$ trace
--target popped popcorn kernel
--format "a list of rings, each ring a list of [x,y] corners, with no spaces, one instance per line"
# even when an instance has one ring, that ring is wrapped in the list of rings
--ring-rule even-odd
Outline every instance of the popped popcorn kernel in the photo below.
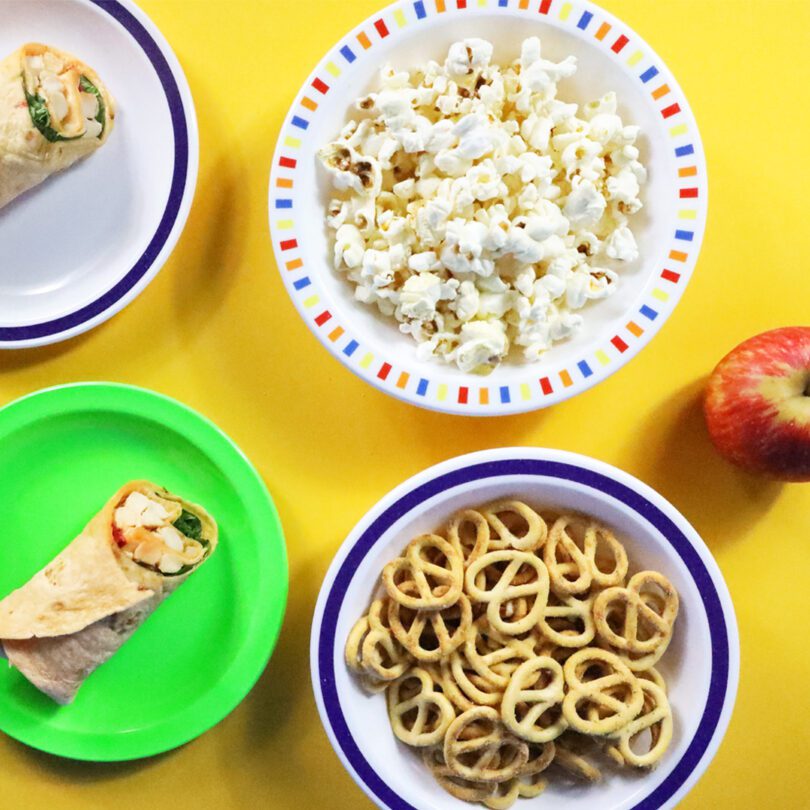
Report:
[[[639,260],[639,249],[629,221],[643,206],[641,195],[648,176],[638,149],[639,128],[622,120],[615,92],[581,105],[558,98],[560,83],[577,72],[575,56],[555,62],[544,57],[540,39],[526,38],[515,61],[505,67],[493,63],[493,45],[473,37],[453,44],[443,62],[431,61],[410,71],[384,66],[378,90],[356,100],[354,117],[335,140],[319,150],[319,159],[337,193],[324,215],[333,237],[334,266],[355,286],[355,300],[378,309],[416,342],[418,359],[437,358],[471,374],[487,374],[506,361],[538,363],[554,344],[581,331],[589,306],[613,294],[621,282],[621,266]]]

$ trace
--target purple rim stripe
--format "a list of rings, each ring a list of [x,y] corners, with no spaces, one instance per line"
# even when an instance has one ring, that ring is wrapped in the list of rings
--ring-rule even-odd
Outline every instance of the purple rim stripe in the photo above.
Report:
[[[360,563],[377,541],[395,522],[430,498],[446,490],[482,479],[511,475],[527,475],[572,481],[608,495],[632,509],[653,525],[669,542],[684,562],[692,575],[704,605],[711,633],[712,658],[709,693],[696,734],[683,756],[666,779],[650,795],[634,806],[633,810],[657,810],[680,789],[700,762],[716,731],[726,699],[730,661],[728,632],[720,598],[710,574],[699,554],[676,524],[656,506],[632,489],[602,474],[566,463],[528,459],[517,459],[482,463],[442,475],[410,491],[384,511],[364,532],[341,565],[330,590],[324,609],[318,651],[318,668],[325,709],[338,743],[355,772],[376,797],[394,810],[418,810],[395,793],[372,768],[354,741],[342,711],[337,691],[334,664],[334,650],[337,622],[345,594]]]
[[[187,123],[182,98],[173,73],[164,55],[150,34],[138,19],[116,0],[92,0],[90,1],[118,21],[139,44],[155,69],[165,92],[171,116],[175,142],[175,161],[168,201],[155,234],[137,262],[115,286],[93,302],[70,314],[47,322],[15,327],[0,327],[0,341],[24,341],[54,335],[77,327],[106,311],[132,290],[151,268],[170,237],[181,208],[188,174],[189,152],[189,140]]]

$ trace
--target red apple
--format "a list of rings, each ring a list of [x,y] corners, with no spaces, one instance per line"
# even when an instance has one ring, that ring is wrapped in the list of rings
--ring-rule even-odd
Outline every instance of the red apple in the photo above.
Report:
[[[810,481],[810,327],[789,327],[770,331],[749,339],[733,350],[719,363],[710,378],[705,400],[705,414],[711,439],[722,455],[744,469],[780,480],[797,482]]]

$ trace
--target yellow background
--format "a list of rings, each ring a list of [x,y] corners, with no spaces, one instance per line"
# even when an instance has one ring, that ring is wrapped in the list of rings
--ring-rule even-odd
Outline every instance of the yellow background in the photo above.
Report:
[[[742,676],[737,706],[725,743],[683,808],[808,808],[807,768],[810,747],[808,609],[810,605],[810,486],[780,486],[741,474],[718,459],[706,439],[699,401],[704,378],[724,352],[755,332],[810,321],[810,246],[806,204],[810,165],[810,4],[805,0],[610,0],[604,4],[644,37],[671,67],[694,108],[708,154],[711,194],[709,231],[695,277],[669,324],[635,361],[595,389],[549,411],[502,419],[468,420],[424,412],[388,398],[353,376],[323,350],[293,309],[275,267],[267,230],[266,197],[272,150],[281,122],[300,84],[334,41],[382,5],[379,0],[145,0],[141,4],[170,41],[187,73],[196,102],[201,134],[201,171],[190,221],[170,262],[140,298],[108,324],[63,345],[0,355],[0,404],[45,386],[80,380],[117,380],[152,388],[185,401],[217,422],[252,458],[276,499],[285,527],[291,559],[291,595],[286,623],[276,654],[259,684],[239,708],[213,731],[174,753],[144,762],[106,766],[63,762],[0,737],[0,806],[34,808],[271,808],[348,810],[372,807],[341,767],[321,728],[309,685],[309,626],[318,587],[335,549],[361,515],[389,489],[424,467],[462,452],[502,445],[541,445],[578,451],[617,465],[654,486],[691,520],[717,557],[736,604],[742,642]]]

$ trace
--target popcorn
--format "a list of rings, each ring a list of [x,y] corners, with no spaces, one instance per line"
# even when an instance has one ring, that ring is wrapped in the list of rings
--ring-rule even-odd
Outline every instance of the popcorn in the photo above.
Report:
[[[605,243],[605,252],[608,257],[619,261],[630,262],[637,260],[639,256],[639,252],[635,238],[632,232],[627,226],[623,226],[616,229],[608,238]]]
[[[540,39],[526,39],[517,61],[505,67],[492,64],[492,44],[473,38],[453,43],[443,63],[430,61],[413,72],[384,67],[379,90],[356,101],[357,116],[344,127],[338,139],[319,150],[319,159],[338,193],[326,210],[326,225],[334,234],[334,264],[355,287],[355,298],[399,322],[400,331],[417,342],[417,358],[440,358],[467,373],[487,374],[513,354],[535,363],[554,345],[580,330],[591,302],[612,295],[620,282],[618,264],[636,261],[640,253],[628,219],[642,207],[641,193],[648,176],[636,145],[640,129],[622,121],[615,92],[579,107],[558,98],[558,84],[577,70],[574,56],[556,63],[543,57]]]
[[[501,321],[493,320],[476,320],[465,323],[461,328],[459,344],[453,353],[455,361],[459,369],[464,372],[481,373],[486,373],[497,367],[505,357],[509,348],[509,344],[504,325]]]

